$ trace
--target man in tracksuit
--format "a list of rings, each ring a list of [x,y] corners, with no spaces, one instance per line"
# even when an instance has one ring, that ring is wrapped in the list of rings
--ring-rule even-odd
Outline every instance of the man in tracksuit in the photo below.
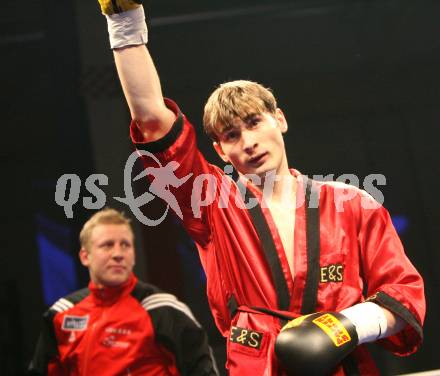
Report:
[[[46,375],[217,375],[216,365],[207,341],[207,336],[188,307],[170,294],[164,293],[154,286],[139,281],[132,271],[135,262],[134,235],[128,219],[114,209],[105,209],[94,214],[83,228],[80,235],[81,246],[80,260],[89,270],[91,280],[88,287],[56,301],[44,315],[43,327],[30,368],[31,374]]]
[[[231,375],[274,375],[284,372],[304,374],[377,374],[377,370],[363,343],[377,341],[399,356],[413,353],[421,344],[425,304],[422,278],[407,258],[387,211],[365,192],[354,187],[339,183],[311,181],[297,171],[288,167],[283,135],[287,130],[288,124],[272,93],[261,85],[250,81],[234,81],[220,85],[207,101],[204,114],[204,126],[219,156],[239,173],[238,177],[207,162],[197,148],[194,129],[175,103],[163,98],[159,79],[146,46],[147,34],[143,9],[138,1],[121,0],[113,1],[99,0],[102,11],[107,17],[110,39],[120,80],[133,118],[130,128],[132,141],[143,157],[144,166],[151,172],[159,160],[162,166],[178,162],[174,177],[185,182],[177,188],[167,187],[177,200],[184,226],[196,244],[207,276],[207,293],[211,309],[218,328],[227,339],[227,367]],[[285,320],[302,317],[292,322],[279,334]],[[303,336],[294,335],[301,329]]]

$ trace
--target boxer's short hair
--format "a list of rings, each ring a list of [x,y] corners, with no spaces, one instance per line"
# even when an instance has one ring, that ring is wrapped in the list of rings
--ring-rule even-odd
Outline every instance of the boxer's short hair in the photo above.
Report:
[[[270,89],[265,87],[258,83],[245,80],[238,80],[221,84],[211,95],[208,99],[204,108],[203,125],[205,131],[210,138],[215,141],[219,141],[219,135],[231,127],[233,123],[237,118],[244,121],[249,115],[256,114],[260,114],[264,112],[275,113],[277,106],[276,100]]]
[[[123,213],[111,208],[106,208],[97,212],[89,218],[89,219],[83,226],[80,232],[79,236],[80,244],[82,248],[86,248],[89,244],[92,232],[95,227],[99,225],[104,225],[108,224],[115,225],[127,225],[134,237],[133,230],[129,219]]]

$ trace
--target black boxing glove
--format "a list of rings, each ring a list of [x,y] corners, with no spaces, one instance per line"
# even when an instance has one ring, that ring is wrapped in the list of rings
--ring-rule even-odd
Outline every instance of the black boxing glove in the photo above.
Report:
[[[276,340],[275,347],[275,353],[279,361],[289,375],[301,376],[305,375],[310,376],[331,374],[335,367],[349,354],[354,350],[358,343],[358,336],[355,327],[351,321],[341,313],[333,312],[321,312],[299,317],[291,321],[283,327]]]

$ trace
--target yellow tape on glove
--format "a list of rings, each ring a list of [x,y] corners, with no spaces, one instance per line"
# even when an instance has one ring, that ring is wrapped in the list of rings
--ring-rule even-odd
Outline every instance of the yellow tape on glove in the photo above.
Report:
[[[134,9],[140,6],[142,2],[141,0],[98,0],[99,3],[103,14],[110,15],[117,13],[119,13],[133,9]]]

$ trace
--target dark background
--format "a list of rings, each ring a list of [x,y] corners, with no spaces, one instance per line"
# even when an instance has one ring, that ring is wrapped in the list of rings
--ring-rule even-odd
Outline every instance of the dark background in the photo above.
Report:
[[[439,334],[439,304],[436,292],[439,285],[440,257],[435,244],[440,227],[438,148],[439,122],[440,3],[436,1],[373,0],[291,1],[200,1],[162,0],[150,2],[145,6],[150,26],[150,49],[159,70],[165,95],[174,98],[196,126],[200,126],[203,104],[212,89],[221,82],[239,78],[256,80],[272,88],[289,122],[289,131],[285,137],[290,165],[309,175],[356,174],[361,182],[369,174],[385,174],[386,185],[380,187],[387,207],[395,220],[408,255],[425,278],[428,307],[424,343],[420,351],[409,358],[397,358],[383,351],[375,352],[383,374],[405,373],[440,368],[435,342]],[[29,361],[38,333],[41,313],[58,297],[87,283],[87,275],[77,262],[77,233],[92,211],[83,207],[81,198],[92,195],[84,188],[85,179],[92,173],[106,174],[110,181],[103,187],[108,205],[130,211],[112,197],[123,196],[122,171],[131,149],[128,139],[129,115],[116,77],[106,32],[106,24],[93,0],[60,1],[48,0],[29,0],[25,3],[6,0],[0,18],[2,121],[1,153],[3,170],[1,223],[3,244],[0,255],[0,375],[20,375]],[[157,227],[147,227],[135,222],[138,245],[137,274],[186,300],[207,328],[222,366],[224,344],[212,323],[204,294],[205,280],[191,242],[175,220],[170,216]],[[66,173],[77,175],[83,184],[78,203],[73,208],[73,218],[67,219],[63,209],[54,202],[57,178]],[[209,161],[220,163],[206,137],[200,131],[199,144]],[[146,212],[160,217],[163,207],[154,200]]]

